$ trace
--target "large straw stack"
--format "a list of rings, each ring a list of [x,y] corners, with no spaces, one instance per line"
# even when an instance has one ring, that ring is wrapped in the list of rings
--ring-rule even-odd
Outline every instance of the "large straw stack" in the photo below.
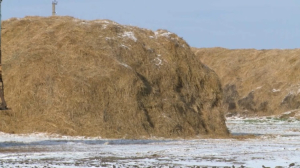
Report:
[[[300,49],[290,49],[282,50],[278,49],[266,50],[244,49],[238,49],[232,50],[221,48],[208,48],[198,49],[194,48],[193,50],[200,60],[207,65],[215,70],[220,77],[224,88],[224,104],[227,111],[231,113],[250,115],[266,115],[281,114],[288,111],[298,113],[300,119]]]
[[[200,62],[195,56],[186,42],[174,34],[164,30],[152,31],[129,26],[123,26],[111,21],[105,20],[86,21],[68,17],[28,17],[21,19],[11,19],[4,22],[3,39],[4,61],[4,80],[7,103],[13,111],[0,113],[0,131],[20,133],[39,132],[46,132],[70,135],[99,136],[107,138],[143,138],[164,137],[168,138],[185,137],[195,137],[199,135],[228,135],[223,114],[221,110],[222,92],[221,85],[216,74]]]

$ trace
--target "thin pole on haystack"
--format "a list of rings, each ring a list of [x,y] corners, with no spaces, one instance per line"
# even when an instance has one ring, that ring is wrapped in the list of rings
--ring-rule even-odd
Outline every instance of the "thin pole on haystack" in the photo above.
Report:
[[[52,16],[55,16],[56,15],[56,11],[55,6],[56,6],[58,2],[55,0],[53,0],[52,3]]]
[[[2,76],[2,64],[1,59],[2,55],[1,46],[1,34],[2,26],[1,21],[2,23],[1,16],[2,18],[1,13],[1,6],[2,0],[0,0],[0,86],[1,84],[0,89],[0,97],[2,102],[1,102],[0,106],[0,110],[6,110],[8,109],[7,106],[6,102],[4,98],[4,86]]]

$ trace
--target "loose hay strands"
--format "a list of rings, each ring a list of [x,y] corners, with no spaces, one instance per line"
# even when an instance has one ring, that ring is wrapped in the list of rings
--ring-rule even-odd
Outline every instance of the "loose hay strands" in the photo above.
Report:
[[[194,52],[201,61],[216,71],[220,78],[224,88],[224,100],[225,110],[231,112],[236,112],[240,114],[253,115],[268,115],[281,114],[282,112],[299,109],[300,105],[299,82],[300,78],[299,74],[300,60],[300,49],[290,49],[282,50],[278,49],[266,50],[244,49],[236,49],[232,50],[221,48],[201,48],[203,49],[192,48]]]
[[[99,136],[106,138],[150,138],[159,137],[172,138],[181,137],[188,138],[200,135],[228,135],[224,117],[221,108],[222,92],[221,85],[217,76],[214,72],[202,64],[190,49],[187,43],[176,35],[163,30],[153,31],[130,26],[124,26],[108,20],[85,21],[69,17],[26,17],[22,19],[9,19],[2,24],[7,28],[3,31],[4,69],[4,80],[7,103],[12,107],[12,116],[6,117],[2,121],[6,126],[0,127],[0,131],[20,133],[39,132],[46,132],[70,135]]]

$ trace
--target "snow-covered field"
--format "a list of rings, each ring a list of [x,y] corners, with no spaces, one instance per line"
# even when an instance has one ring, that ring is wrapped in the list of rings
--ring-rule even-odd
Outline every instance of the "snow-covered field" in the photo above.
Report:
[[[23,135],[19,135],[0,133],[0,167],[53,167],[57,168],[70,167],[171,167],[211,167],[215,166],[220,167],[241,167],[242,165],[248,167],[274,167],[278,166],[287,167],[300,167],[300,121],[296,120],[282,120],[271,118],[249,118],[245,119],[237,118],[227,118],[227,125],[233,135],[240,135],[255,134],[256,138],[246,139],[208,139],[180,140],[108,140],[99,138],[67,137],[55,135],[37,134]]]

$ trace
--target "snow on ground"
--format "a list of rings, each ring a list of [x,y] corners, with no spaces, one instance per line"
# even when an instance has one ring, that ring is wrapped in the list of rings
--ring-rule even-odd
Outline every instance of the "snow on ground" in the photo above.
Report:
[[[227,125],[233,135],[241,135],[254,134],[258,137],[250,139],[205,139],[183,140],[164,140],[160,139],[154,140],[110,140],[98,138],[72,137],[53,135],[41,134],[19,135],[0,133],[0,167],[54,167],[59,168],[82,167],[132,167],[136,166],[141,167],[185,167],[206,166],[210,167],[214,166],[221,167],[231,166],[240,167],[243,165],[247,167],[274,167],[278,166],[289,167],[290,164],[294,163],[296,167],[300,167],[300,121],[294,120],[282,120],[270,118],[249,118],[245,119],[237,118],[227,118]]]
[[[227,118],[227,126],[232,133],[236,135],[248,134],[263,135],[269,135],[288,136],[300,136],[300,121],[293,119],[294,118],[288,119],[282,119],[274,117],[251,118],[243,118],[233,117],[231,118]]]

